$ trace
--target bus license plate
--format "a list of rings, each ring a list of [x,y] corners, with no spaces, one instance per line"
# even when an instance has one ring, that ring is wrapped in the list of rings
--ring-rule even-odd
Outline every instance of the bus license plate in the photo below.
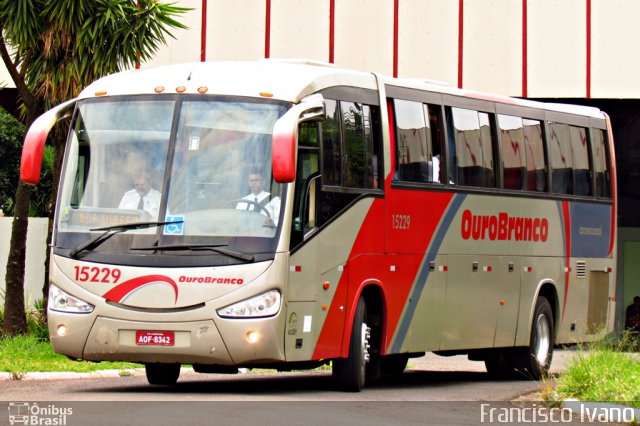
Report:
[[[139,345],[171,346],[173,346],[175,342],[175,336],[173,331],[136,331],[136,344]]]

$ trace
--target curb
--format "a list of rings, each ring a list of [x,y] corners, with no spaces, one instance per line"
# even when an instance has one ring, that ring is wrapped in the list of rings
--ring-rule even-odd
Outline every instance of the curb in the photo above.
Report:
[[[146,375],[144,367],[139,368],[123,369],[100,370],[89,372],[0,372],[0,381],[41,380],[55,380],[74,379],[97,378],[110,378],[121,377],[142,376]],[[198,374],[190,367],[183,367],[180,374]],[[250,372],[245,368],[240,368],[238,372],[240,374]]]
[[[136,376],[145,375],[144,369],[123,369],[121,370],[102,370],[90,372],[10,372],[0,372],[0,381],[11,380],[53,380],[70,379],[93,378],[119,377]]]

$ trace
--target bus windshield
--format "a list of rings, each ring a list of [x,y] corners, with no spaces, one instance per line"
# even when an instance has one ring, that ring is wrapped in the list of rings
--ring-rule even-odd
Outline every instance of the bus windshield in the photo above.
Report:
[[[67,146],[67,155],[62,177],[56,227],[55,248],[76,253],[89,247],[93,255],[121,255],[147,257],[151,254],[166,256],[224,256],[226,252],[266,253],[274,250],[279,229],[281,205],[284,195],[272,178],[271,161],[271,140],[274,123],[286,110],[287,104],[270,101],[257,101],[244,98],[193,98],[129,96],[86,101],[78,103]],[[87,244],[108,227],[118,228],[113,237]],[[165,223],[158,226],[122,226],[149,223]]]

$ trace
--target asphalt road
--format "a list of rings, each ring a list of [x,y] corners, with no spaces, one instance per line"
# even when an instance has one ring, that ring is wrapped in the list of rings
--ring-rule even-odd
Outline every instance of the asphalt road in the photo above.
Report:
[[[443,358],[430,354],[422,358],[410,360],[410,369],[400,376],[383,379],[368,386],[360,393],[347,393],[336,390],[329,371],[279,373],[265,372],[231,375],[197,374],[185,369],[175,387],[149,386],[142,371],[123,378],[112,372],[104,377],[58,378],[54,375],[28,375],[24,380],[0,380],[0,424],[9,424],[9,414],[27,410],[37,424],[92,425],[115,425],[132,423],[138,425],[252,425],[281,424],[317,425],[347,424],[351,425],[424,424],[473,424],[498,423],[500,414],[527,415],[523,420],[540,420],[546,408],[533,397],[521,397],[538,391],[541,383],[526,381],[495,381],[490,379],[481,363],[467,361],[465,357]],[[553,372],[562,371],[566,360],[572,353],[557,352]],[[558,419],[569,420],[565,412],[555,411]],[[584,424],[583,419],[572,418],[573,424]],[[501,418],[512,423],[515,418]]]

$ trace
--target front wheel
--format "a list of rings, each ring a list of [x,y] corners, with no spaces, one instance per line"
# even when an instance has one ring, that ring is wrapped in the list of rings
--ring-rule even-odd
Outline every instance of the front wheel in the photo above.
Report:
[[[179,363],[175,364],[151,363],[149,364],[145,364],[145,370],[148,383],[154,385],[174,385],[177,381],[179,377],[181,365]]]
[[[554,342],[554,319],[550,304],[545,297],[539,296],[536,302],[531,330],[530,342],[528,347],[520,349],[512,361],[514,369],[518,371],[525,376],[535,380],[539,380],[547,375],[549,371],[553,354]]]
[[[358,392],[365,386],[366,366],[369,360],[370,338],[371,329],[367,324],[367,313],[365,300],[360,298],[356,310],[352,327],[348,359],[335,359],[332,364],[332,371],[333,375],[341,389],[352,392]]]

